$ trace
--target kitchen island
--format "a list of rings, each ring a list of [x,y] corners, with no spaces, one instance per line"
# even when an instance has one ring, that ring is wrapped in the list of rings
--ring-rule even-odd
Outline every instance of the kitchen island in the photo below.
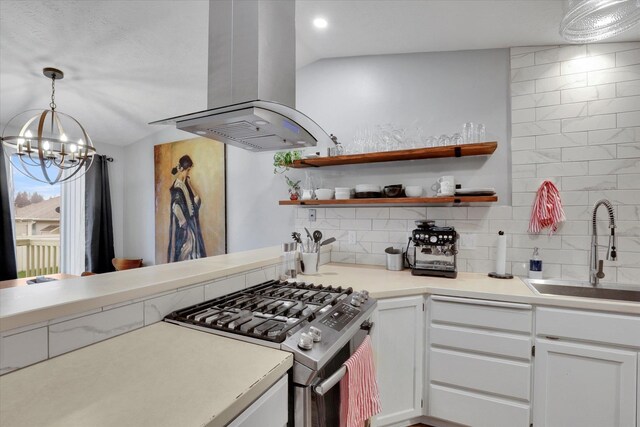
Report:
[[[22,426],[62,426],[66,427],[103,426],[222,426],[227,424],[285,375],[292,366],[293,357],[290,353],[197,331],[163,322],[155,324],[40,363],[25,369],[0,377],[0,423],[3,427]]]

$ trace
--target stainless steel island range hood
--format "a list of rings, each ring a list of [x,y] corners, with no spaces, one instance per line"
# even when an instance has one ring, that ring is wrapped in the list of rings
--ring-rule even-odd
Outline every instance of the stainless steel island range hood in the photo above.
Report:
[[[311,119],[295,109],[295,0],[210,0],[209,6],[208,91],[208,110],[155,121],[150,124],[175,124],[178,129],[253,151],[285,150],[320,145],[326,147],[334,144],[329,135]]]

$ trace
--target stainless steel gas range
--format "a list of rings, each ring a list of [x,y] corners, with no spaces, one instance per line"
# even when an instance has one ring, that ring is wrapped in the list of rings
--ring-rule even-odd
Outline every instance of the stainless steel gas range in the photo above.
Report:
[[[165,317],[165,321],[192,328],[279,349],[293,353],[294,363],[291,377],[293,404],[290,410],[289,424],[296,427],[327,426],[339,425],[340,387],[334,387],[344,375],[345,369],[342,365],[358,347],[374,325],[369,321],[377,303],[366,291],[356,293],[350,288],[334,287],[301,282],[286,282],[273,280],[176,311]]]

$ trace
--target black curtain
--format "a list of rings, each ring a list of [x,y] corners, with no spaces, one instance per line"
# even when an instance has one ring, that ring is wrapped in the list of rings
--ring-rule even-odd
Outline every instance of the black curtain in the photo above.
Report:
[[[10,172],[6,166],[5,157],[4,158],[2,143],[0,143],[0,209],[2,213],[2,223],[0,227],[0,280],[11,280],[17,278],[17,271],[15,251],[15,243],[13,231],[13,220],[11,216],[11,205],[12,201],[8,186],[8,177]]]
[[[108,162],[107,156],[95,155],[93,163],[85,175],[85,234],[86,240],[85,263],[85,270],[94,273],[102,273],[116,271],[111,262],[115,255],[113,237],[112,212],[108,172]]]

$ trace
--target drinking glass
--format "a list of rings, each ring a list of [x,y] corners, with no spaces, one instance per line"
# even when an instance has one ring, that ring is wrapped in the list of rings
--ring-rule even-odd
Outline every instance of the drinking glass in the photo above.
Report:
[[[438,142],[437,145],[440,146],[446,146],[450,144],[451,143],[451,139],[447,135],[443,134],[438,138]]]
[[[463,137],[458,133],[454,133],[451,137],[451,145],[459,145],[463,144]]]
[[[480,123],[476,125],[476,142],[480,143],[485,141],[485,125],[481,123]]]
[[[463,140],[465,144],[467,144],[475,142],[474,139],[475,130],[476,126],[475,123],[471,122],[466,122],[468,123],[464,123],[462,133]]]

